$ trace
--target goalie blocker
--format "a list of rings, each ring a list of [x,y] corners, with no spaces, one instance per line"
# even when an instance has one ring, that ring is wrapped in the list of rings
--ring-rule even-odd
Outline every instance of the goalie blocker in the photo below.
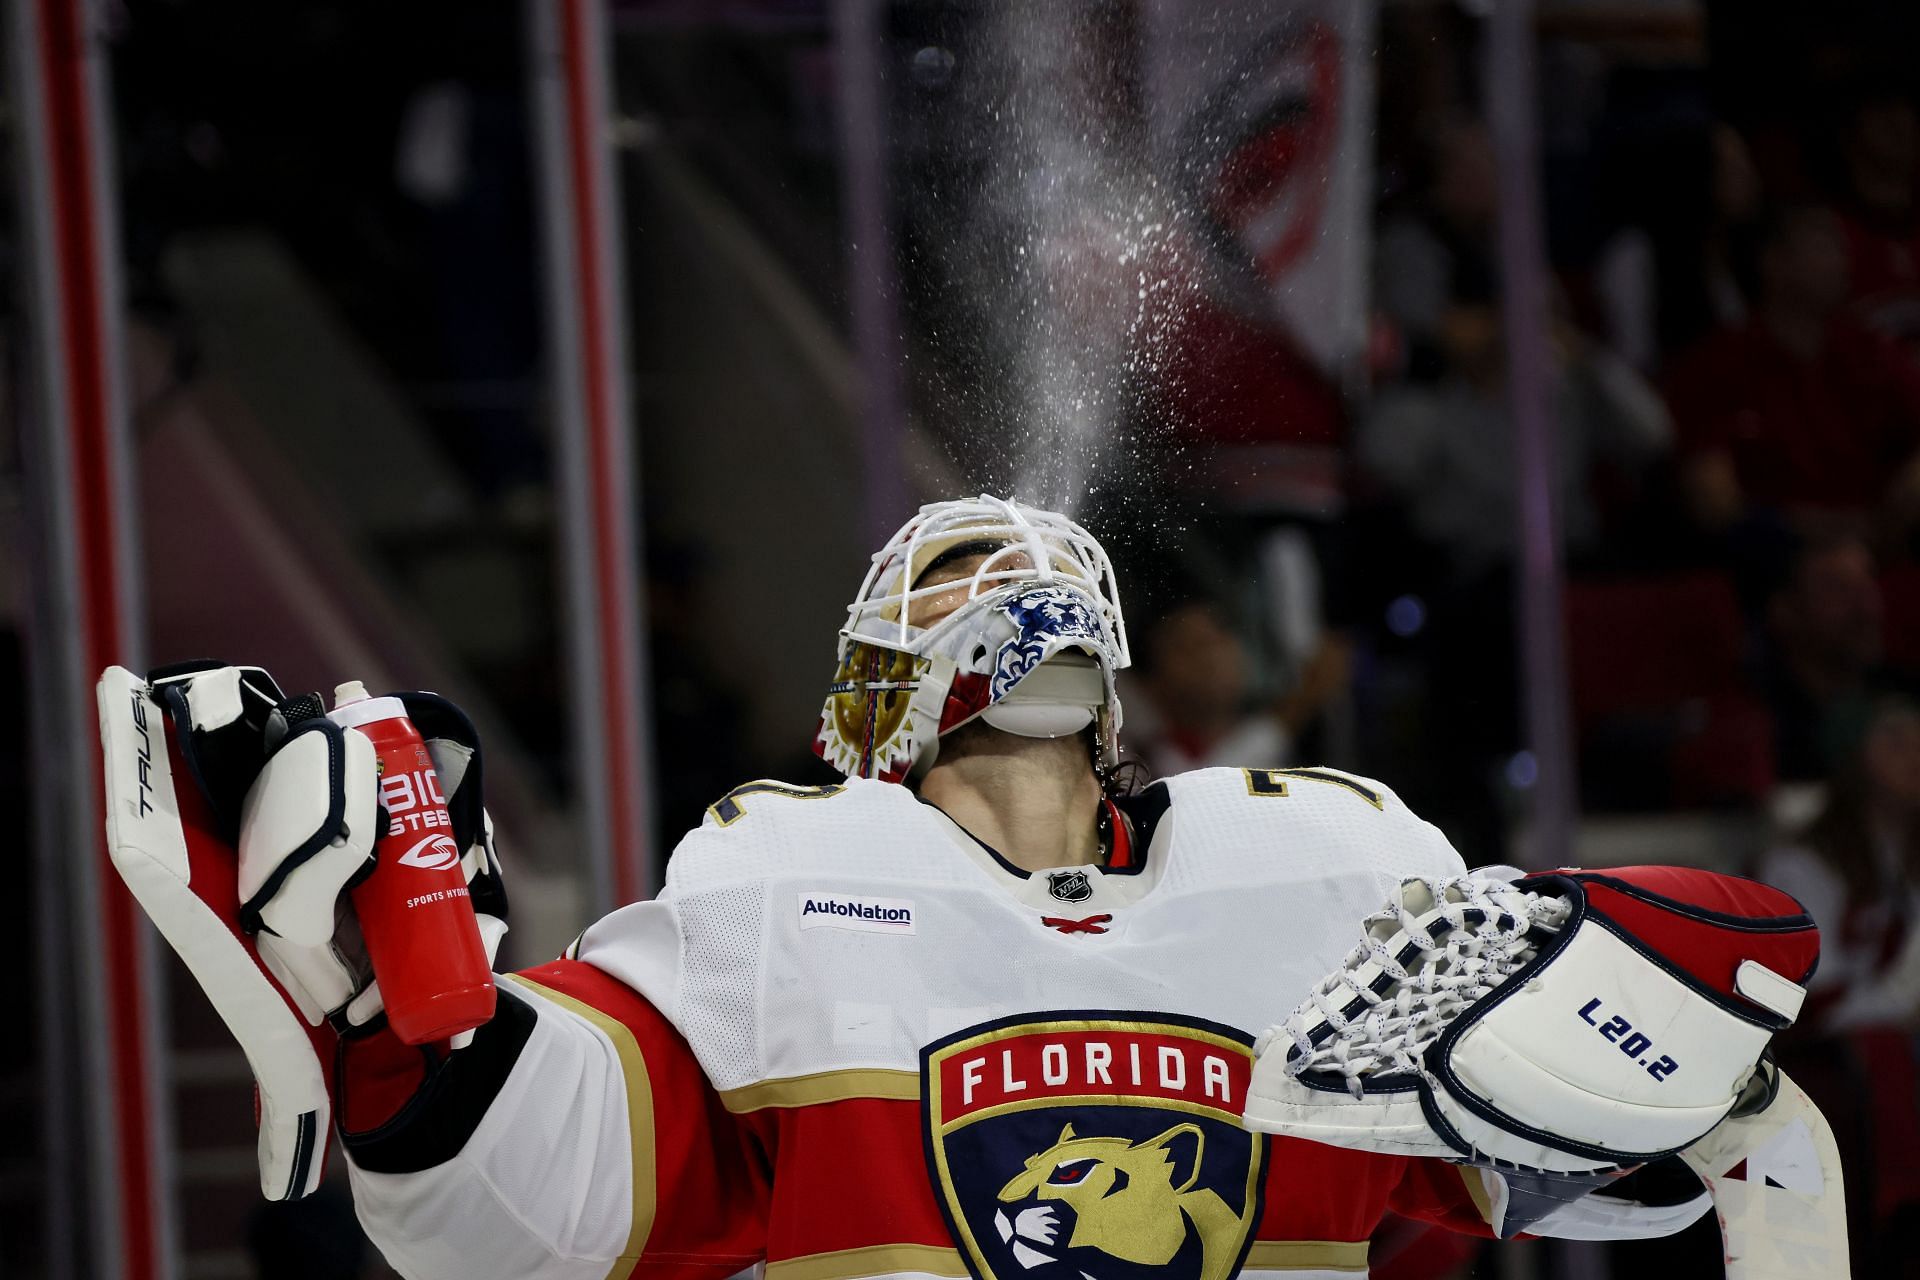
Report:
[[[1793,1023],[1818,956],[1818,935],[1811,919],[1791,896],[1755,882],[1687,868],[1637,867],[1604,872],[1566,871],[1505,881],[1485,872],[1452,882],[1407,881],[1398,901],[1366,921],[1367,939],[1261,1047],[1245,1114],[1250,1126],[1347,1147],[1579,1174],[1650,1162],[1695,1145],[1733,1112],[1774,1034]]]
[[[365,737],[318,716],[318,698],[286,699],[266,671],[192,662],[141,677],[119,666],[106,669],[97,685],[109,849],[113,864],[142,908],[186,965],[244,1051],[255,1078],[262,1194],[271,1199],[298,1199],[317,1187],[335,1104],[325,1067],[342,1045],[366,1041],[383,1026],[382,995],[348,915],[337,910],[340,893],[371,872],[380,817],[374,749]],[[482,766],[477,736],[463,712],[431,693],[394,694],[420,732],[448,810],[449,831],[477,919],[488,966],[505,930],[506,900],[482,798]],[[472,1037],[463,1036],[410,1054],[405,1065],[416,1072],[442,1060]]]

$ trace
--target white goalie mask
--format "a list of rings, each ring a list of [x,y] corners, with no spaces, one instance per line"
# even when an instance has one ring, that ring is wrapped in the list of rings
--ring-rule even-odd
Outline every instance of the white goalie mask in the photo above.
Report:
[[[826,700],[813,750],[845,774],[898,782],[918,777],[934,762],[940,736],[977,718],[1015,735],[1055,739],[1094,727],[1103,763],[1115,763],[1121,716],[1114,676],[1130,662],[1113,567],[1092,535],[1064,516],[985,495],[926,505],[876,553],[840,634],[837,671]],[[984,556],[970,575],[923,582],[949,563]],[[953,610],[924,627],[910,620],[945,607]]]

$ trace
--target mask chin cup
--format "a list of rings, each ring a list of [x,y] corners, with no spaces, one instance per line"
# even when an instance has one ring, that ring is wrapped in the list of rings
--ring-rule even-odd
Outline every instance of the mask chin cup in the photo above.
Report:
[[[1077,652],[1058,654],[1038,666],[1009,691],[1004,698],[981,713],[981,718],[995,729],[1022,737],[1050,739],[1071,736],[1094,723],[1097,709],[1105,704],[1105,682],[1100,666],[1092,657]]]
[[[1001,703],[982,712],[982,718],[994,728],[1020,737],[1052,739],[1070,736],[1093,724],[1094,710],[1088,707],[1036,704],[1012,705]]]

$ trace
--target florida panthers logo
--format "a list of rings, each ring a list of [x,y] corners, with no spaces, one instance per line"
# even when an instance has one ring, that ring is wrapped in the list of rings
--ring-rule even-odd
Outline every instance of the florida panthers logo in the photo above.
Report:
[[[1016,595],[998,607],[1018,627],[1018,634],[1002,644],[996,656],[991,685],[991,698],[995,703],[1039,665],[1061,649],[1081,640],[1101,652],[1112,648],[1112,640],[1082,592],[1057,586],[1039,586]]]
[[[1252,1236],[1260,1203],[1263,1145],[1237,1123],[1252,1060],[1247,1039],[1228,1028],[1189,1020],[1092,1015],[1039,1021],[1023,1020],[971,1029],[924,1051],[928,1159],[953,1233],[977,1280],[1133,1280],[1151,1275],[1184,1280],[1224,1280],[1237,1272]]]

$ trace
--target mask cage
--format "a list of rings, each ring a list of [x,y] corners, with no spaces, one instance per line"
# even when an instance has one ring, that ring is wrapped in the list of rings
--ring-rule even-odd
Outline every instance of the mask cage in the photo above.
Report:
[[[1131,662],[1115,576],[1109,557],[1092,534],[1063,515],[984,495],[973,499],[927,504],[878,551],[851,607],[842,634],[842,655],[850,643],[869,642],[911,654],[924,654],[975,611],[962,607],[925,629],[908,623],[913,603],[964,588],[970,603],[1020,585],[1056,584],[1075,588],[1090,597],[1114,641],[1118,670]],[[1002,548],[982,561],[970,579],[952,579],[928,586],[911,585],[942,554],[953,547],[976,542],[999,542]],[[1032,567],[1004,564],[1014,553],[1024,553]]]

